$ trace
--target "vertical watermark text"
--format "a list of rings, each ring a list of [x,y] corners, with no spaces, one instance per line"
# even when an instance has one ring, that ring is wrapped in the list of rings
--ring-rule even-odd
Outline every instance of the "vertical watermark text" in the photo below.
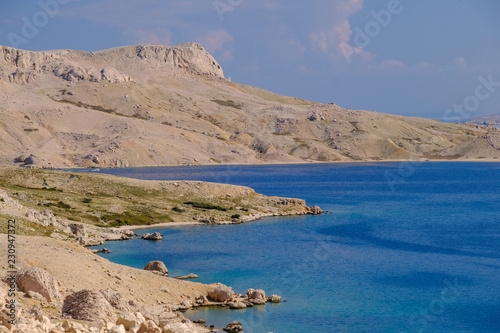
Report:
[[[16,290],[17,292],[16,277],[17,273],[16,266],[16,222],[13,218],[12,220],[8,220],[7,227],[7,260],[7,265],[8,269],[7,274],[7,280],[9,287],[7,296],[8,298],[8,303],[6,306],[8,310],[9,319],[8,322],[11,326],[16,324]]]

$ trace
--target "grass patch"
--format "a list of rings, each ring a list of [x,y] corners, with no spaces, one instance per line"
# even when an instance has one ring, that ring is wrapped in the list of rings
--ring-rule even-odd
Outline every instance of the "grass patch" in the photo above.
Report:
[[[127,211],[123,213],[115,213],[103,215],[101,219],[109,226],[113,227],[127,225],[149,225],[154,222],[152,216],[146,215],[138,215]]]
[[[84,103],[80,101],[77,102],[71,101],[67,99],[57,100],[53,98],[50,98],[58,102],[65,103],[73,105],[87,109],[91,109],[97,111],[113,114],[116,114],[116,109],[107,109],[101,106],[97,105],[93,105]]]
[[[225,101],[217,99],[210,100],[222,106],[232,107],[233,108],[241,110],[242,108],[242,104],[236,104],[234,101],[230,100],[225,100]]]
[[[214,205],[209,203],[203,202],[194,202],[188,201],[190,202],[186,202],[183,204],[190,205],[194,208],[208,209],[211,210],[227,211],[228,209],[224,207],[218,205]]]
[[[58,201],[57,203],[46,203],[41,206],[48,207],[57,207],[63,209],[71,209],[72,207],[68,204],[67,204],[62,201]]]

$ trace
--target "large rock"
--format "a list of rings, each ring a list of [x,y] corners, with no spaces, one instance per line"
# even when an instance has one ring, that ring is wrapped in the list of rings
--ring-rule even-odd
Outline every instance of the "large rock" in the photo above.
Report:
[[[107,332],[112,333],[127,333],[126,330],[123,325],[116,325],[114,326]]]
[[[155,322],[151,320],[147,320],[141,324],[139,330],[138,329],[137,333],[162,333],[162,329],[158,327],[158,326]]]
[[[116,320],[116,325],[123,325],[126,331],[132,331],[136,332],[140,327],[143,322],[144,324],[145,318],[139,313],[134,314],[130,313],[125,313],[127,314],[120,315],[117,321]]]
[[[243,309],[247,308],[247,306],[244,302],[240,301],[237,301],[230,304],[230,309]]]
[[[222,329],[226,332],[231,333],[243,333],[241,323],[237,321],[232,321],[234,322],[229,323],[226,328]]]
[[[142,239],[149,240],[162,240],[162,237],[160,233],[156,232],[152,233],[147,233],[142,236]]]
[[[101,319],[107,321],[114,321],[116,317],[114,309],[106,299],[102,293],[89,290],[82,290],[66,297],[64,301],[62,312],[66,315],[78,320],[96,321]]]
[[[278,295],[274,294],[272,296],[268,297],[268,301],[272,303],[281,303],[282,299],[282,297]]]
[[[24,160],[24,163],[27,165],[35,165],[40,163],[40,159],[36,156],[32,154]]]
[[[256,290],[252,289],[248,289],[246,296],[251,303],[256,304],[264,304],[268,301],[267,300],[264,290],[260,289]]]
[[[218,286],[214,289],[208,293],[208,295],[213,301],[224,302],[228,300],[232,297],[234,293],[232,289],[232,288],[222,284],[218,284]]]
[[[168,270],[164,263],[161,261],[150,261],[144,268],[144,270],[149,270],[155,272],[157,272],[162,275],[167,276],[168,276]]]
[[[100,292],[106,299],[110,304],[112,307],[120,311],[125,311],[129,310],[121,293],[116,292],[111,289],[107,288],[108,289],[104,289],[100,290]]]
[[[313,215],[319,215],[323,213],[324,212],[319,206],[315,205],[314,207],[309,207],[309,213]]]
[[[31,292],[40,294],[42,296],[48,301],[59,305],[62,301],[62,296],[60,293],[57,280],[49,273],[43,269],[34,267],[28,267],[30,268],[25,268],[19,271],[16,277],[16,281],[20,289],[27,293]]]

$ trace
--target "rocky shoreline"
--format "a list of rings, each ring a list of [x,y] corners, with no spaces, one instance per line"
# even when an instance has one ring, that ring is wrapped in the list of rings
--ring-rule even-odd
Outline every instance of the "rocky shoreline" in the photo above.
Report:
[[[87,247],[108,241],[125,241],[137,236],[133,230],[139,227],[155,228],[181,224],[238,224],[270,216],[286,216],[323,213],[319,206],[308,207],[304,200],[298,199],[263,196],[246,187],[198,182],[163,182],[139,181],[104,175],[92,175],[16,168],[0,167],[0,219],[16,219],[16,245],[19,255],[16,262],[17,275],[7,274],[7,267],[3,265],[0,287],[0,332],[61,333],[139,333],[208,332],[214,329],[188,320],[180,312],[197,307],[214,306],[230,309],[242,309],[264,304],[282,302],[279,295],[267,296],[262,289],[250,289],[244,294],[237,294],[228,286],[220,284],[201,284],[187,280],[197,278],[194,274],[178,277],[169,277],[167,268],[158,263],[142,270],[112,263]],[[191,221],[154,224],[111,226],[106,227],[85,222],[90,208],[108,215],[111,208],[120,219],[132,217],[142,221],[131,213],[130,203],[135,201],[157,210],[159,205]],[[15,302],[16,326],[10,324],[11,299],[6,297],[12,283],[16,292]],[[221,329],[227,332],[242,332],[243,328],[236,321]],[[162,235],[157,231],[144,236],[145,241],[161,241]],[[7,236],[0,234],[0,248],[7,248]],[[0,257],[1,263],[7,263],[7,251],[1,251]],[[125,213],[116,213],[116,208],[129,210]],[[211,198],[203,202],[200,197]]]
[[[62,241],[43,237],[19,236],[18,242],[25,252],[15,275],[3,274],[0,286],[0,332],[60,333],[64,332],[79,333],[152,333],[175,332],[207,332],[212,331],[209,327],[186,319],[180,312],[199,307],[217,306],[230,309],[241,309],[271,303],[280,303],[282,298],[277,295],[267,296],[262,289],[250,289],[243,295],[234,292],[231,287],[219,283],[208,285],[178,280],[183,277],[169,278],[167,267],[161,262],[149,262],[143,270],[111,263],[105,259],[94,254],[88,249],[75,242]],[[10,301],[7,297],[7,290],[14,280],[18,287],[15,308],[15,326],[10,323]],[[241,325],[234,322],[222,329],[228,332],[242,332]],[[0,246],[8,245],[6,239],[2,237]],[[87,280],[81,278],[81,273],[90,275]],[[81,266],[88,266],[83,272]]]

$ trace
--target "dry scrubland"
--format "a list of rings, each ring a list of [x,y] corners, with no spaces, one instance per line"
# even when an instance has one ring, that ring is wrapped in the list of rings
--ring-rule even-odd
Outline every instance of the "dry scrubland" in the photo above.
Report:
[[[144,181],[106,175],[67,172],[5,166],[0,166],[0,218],[3,222],[1,233],[7,233],[7,220],[16,219],[17,268],[30,278],[18,278],[19,289],[17,300],[18,332],[124,332],[119,325],[123,324],[127,332],[153,333],[172,332],[208,332],[205,326],[196,325],[183,317],[179,310],[200,306],[213,305],[242,308],[268,301],[280,301],[276,297],[268,300],[261,291],[252,291],[247,295],[237,295],[228,287],[217,285],[206,285],[174,279],[150,272],[111,263],[81,245],[101,244],[107,240],[126,240],[134,237],[133,232],[125,228],[109,228],[115,226],[137,226],[171,222],[226,223],[240,223],[264,216],[293,215],[320,213],[320,209],[307,207],[304,200],[264,196],[247,187],[202,182]],[[10,328],[3,301],[8,284],[0,282],[0,333]],[[7,251],[1,250],[2,281],[8,282]],[[0,236],[0,248],[8,249],[7,235]],[[239,326],[233,325],[236,333]],[[210,295],[217,289],[216,296]]]
[[[178,310],[215,303],[237,308],[279,300],[277,296],[267,299],[261,290],[251,290],[245,295],[237,295],[227,286],[197,284],[111,263],[81,245],[101,244],[104,240],[126,240],[134,236],[127,227],[170,222],[239,223],[267,216],[321,213],[318,207],[308,208],[303,200],[263,196],[246,187],[188,181],[142,181],[104,175],[48,171],[37,168],[162,166],[166,165],[274,163],[403,160],[497,160],[500,156],[500,132],[498,128],[471,124],[449,124],[426,119],[402,117],[375,112],[349,110],[333,104],[320,104],[275,94],[228,80],[216,60],[198,44],[185,44],[174,47],[151,45],[123,47],[93,53],[68,50],[33,52],[0,47],[0,165],[0,217],[5,234],[7,219],[16,218],[16,239],[19,293],[17,298],[18,332],[94,332],[125,333],[207,332],[207,328],[186,320]],[[9,332],[8,311],[3,302],[8,285],[0,282],[0,332]],[[1,250],[2,281],[7,282],[7,253]],[[225,330],[238,333],[242,328],[234,323]],[[7,249],[7,236],[1,235],[0,248]],[[35,168],[18,168],[14,164]]]
[[[229,82],[215,59],[198,44],[184,44],[174,47],[147,45],[124,47],[92,53],[68,50],[40,52],[31,52],[0,46],[0,136],[2,143],[0,162],[14,165],[14,159],[24,154],[19,163],[31,154],[37,156],[28,160],[28,164],[44,167],[103,167],[249,163],[295,163],[309,161],[395,160],[400,159],[497,159],[500,155],[500,134],[497,128],[470,124],[450,124],[426,119],[397,116],[374,112],[349,110],[333,104],[320,104],[274,94],[257,88]]]

